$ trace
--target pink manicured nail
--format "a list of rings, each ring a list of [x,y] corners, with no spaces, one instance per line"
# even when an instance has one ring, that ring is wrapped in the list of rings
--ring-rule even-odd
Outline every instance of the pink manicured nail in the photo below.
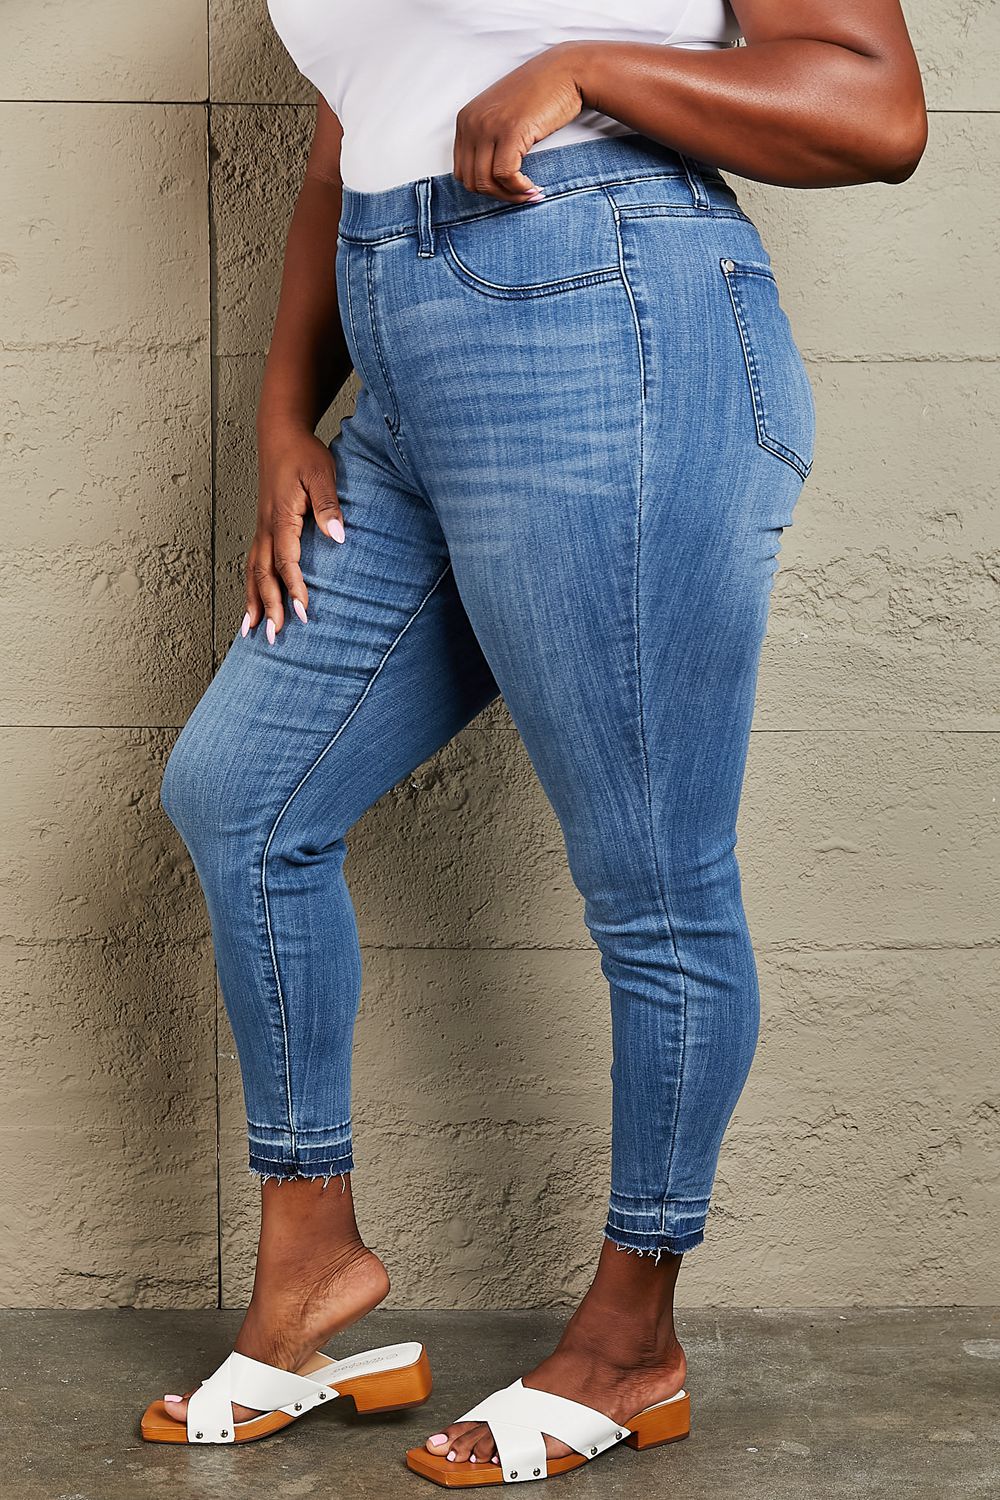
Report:
[[[469,1462],[472,1463],[476,1463],[477,1459],[474,1453],[470,1455]]]
[[[428,1441],[435,1446],[445,1444],[447,1441],[447,1434],[438,1434],[429,1438]]]
[[[448,1452],[446,1456],[448,1461],[455,1462],[457,1455],[453,1450]]]
[[[332,517],[328,524],[329,533],[334,540],[342,544],[345,539],[345,532],[343,524],[339,518]]]
[[[164,1399],[165,1402],[178,1403],[182,1401],[183,1397],[179,1395],[171,1394],[165,1394]]]
[[[250,627],[250,616],[249,612],[246,612],[241,623],[241,634],[244,638],[248,634]]]
[[[293,607],[300,620],[304,623],[307,623],[307,614],[305,608],[299,598],[293,599]]]
[[[275,643],[276,633],[274,622],[268,617],[266,628],[266,635],[269,643],[273,645]]]
[[[495,1464],[499,1464],[499,1460],[498,1456],[494,1455],[490,1461]]]

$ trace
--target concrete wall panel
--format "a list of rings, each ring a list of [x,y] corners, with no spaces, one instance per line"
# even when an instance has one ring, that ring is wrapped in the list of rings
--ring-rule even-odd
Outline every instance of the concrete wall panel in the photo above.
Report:
[[[217,1254],[215,1135],[215,978],[207,920],[190,864],[159,807],[158,787],[172,735],[158,730],[67,730],[5,730],[1,733],[4,933],[0,942],[0,1024],[4,1036],[0,1117],[6,1158],[0,1209],[0,1298],[17,1306],[204,1306],[214,1300]]]
[[[0,124],[9,147],[0,164],[0,188],[6,211],[0,229],[0,320],[4,329],[3,382],[9,395],[8,438],[0,449],[0,480],[11,499],[2,567],[0,622],[10,651],[6,722],[40,724],[168,724],[181,722],[210,674],[211,560],[209,283],[206,121],[196,106],[0,104]]]
[[[208,26],[204,0],[175,0],[169,5],[142,5],[130,0],[87,0],[87,4],[66,4],[64,0],[8,0],[4,7],[4,52],[0,67],[0,97],[10,100],[148,101],[153,100],[193,101],[206,99],[208,90]]]

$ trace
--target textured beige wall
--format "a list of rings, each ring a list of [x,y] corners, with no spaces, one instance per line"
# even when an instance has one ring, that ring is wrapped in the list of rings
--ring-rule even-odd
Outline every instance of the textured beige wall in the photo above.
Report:
[[[254,520],[252,415],[287,223],[310,127],[310,94],[270,35],[262,2],[182,0],[157,12],[119,0],[78,5],[9,0],[3,19],[13,41],[0,77],[0,325],[4,340],[4,829],[0,1089],[0,1299],[12,1304],[204,1306],[247,1296],[257,1191],[245,1165],[238,1071],[216,989],[206,914],[187,854],[157,804],[163,761],[241,615],[241,567]],[[815,467],[782,550],[740,828],[745,890],[760,961],[764,1015],[760,1052],[724,1147],[708,1241],[688,1259],[683,1292],[688,1303],[994,1302],[998,1294],[997,764],[1000,555],[996,499],[998,156],[998,8],[970,0],[927,0],[911,18],[933,114],[928,154],[908,184],[801,193],[736,183],[769,243],[816,390],[821,425]],[[365,947],[365,992],[356,1056],[357,1194],[372,1241],[390,1260],[398,1306],[517,1305],[567,1300],[583,1289],[600,1238],[607,1176],[608,998],[555,825],[504,710],[493,709],[372,811],[355,834],[349,866]]]

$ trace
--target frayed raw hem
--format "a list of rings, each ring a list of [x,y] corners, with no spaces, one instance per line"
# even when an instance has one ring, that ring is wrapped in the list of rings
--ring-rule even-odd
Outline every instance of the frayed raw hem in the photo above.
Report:
[[[704,1229],[695,1229],[681,1234],[671,1235],[664,1233],[662,1244],[650,1244],[648,1235],[638,1236],[617,1228],[608,1223],[605,1228],[604,1235],[618,1250],[637,1255],[654,1255],[657,1263],[663,1254],[680,1255],[686,1253],[704,1241],[705,1235]]]
[[[342,1191],[346,1191],[347,1177],[354,1169],[353,1156],[341,1157],[332,1162],[320,1163],[287,1163],[274,1161],[259,1157],[250,1152],[248,1170],[263,1181],[274,1180],[281,1183],[293,1180],[322,1180],[324,1189],[334,1177],[342,1178]]]

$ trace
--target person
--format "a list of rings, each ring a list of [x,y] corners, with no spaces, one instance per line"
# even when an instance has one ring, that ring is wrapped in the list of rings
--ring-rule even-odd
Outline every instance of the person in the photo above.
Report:
[[[356,922],[343,872],[348,832],[370,806],[502,695],[556,816],[610,994],[613,1084],[610,1201],[593,1282],[554,1350],[518,1382],[443,1425],[406,1460],[437,1483],[500,1482],[564,1471],[625,1438],[642,1447],[686,1432],[687,1364],[672,1318],[680,1260],[702,1242],[723,1135],[749,1071],[759,1028],[758,979],[741,894],[735,831],[761,652],[781,538],[814,461],[814,397],[763,240],[722,171],[794,189],[906,180],[925,149],[926,116],[919,72],[897,0],[586,0],[371,0],[362,8],[270,0],[271,17],[294,59],[319,90],[312,147],[288,234],[280,296],[258,407],[259,508],[246,574],[246,614],[218,671],[179,735],[162,776],[162,805],[187,844],[206,897],[222,991],[238,1046],[247,1111],[250,1169],[261,1178],[262,1219],[254,1292],[233,1352],[245,1361],[220,1398],[230,1440],[280,1402],[246,1371],[308,1372],[318,1347],[385,1299],[389,1274],[361,1237],[353,1211],[350,1067],[361,974]],[[353,368],[360,382],[355,408],[328,449],[315,427]],[[183,1438],[193,1399],[170,1396],[157,1415]],[[456,1181],[476,1167],[457,1154]]]

